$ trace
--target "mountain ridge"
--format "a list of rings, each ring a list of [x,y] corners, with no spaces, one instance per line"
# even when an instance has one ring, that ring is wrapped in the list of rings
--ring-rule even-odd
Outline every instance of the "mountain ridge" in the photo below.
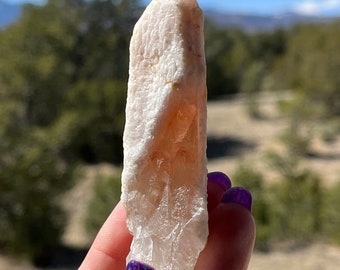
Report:
[[[260,14],[228,12],[224,12],[212,10],[205,10],[205,17],[214,24],[219,27],[239,28],[249,32],[260,31],[269,31],[274,30],[278,28],[288,28],[301,23],[321,23],[328,22],[335,19],[336,17],[313,16],[307,15],[303,15],[298,13],[292,12],[287,12],[276,14],[260,15]]]
[[[254,13],[244,13],[220,11],[212,9],[204,9],[204,13],[207,20],[213,23],[218,27],[239,28],[248,32],[263,31],[270,31],[279,28],[288,28],[298,23],[321,23],[330,21],[337,17],[314,16],[304,15],[293,12],[286,12],[278,14],[274,14],[262,15]],[[21,14],[21,5],[8,3],[2,0],[0,0],[0,29],[5,28],[19,19]]]

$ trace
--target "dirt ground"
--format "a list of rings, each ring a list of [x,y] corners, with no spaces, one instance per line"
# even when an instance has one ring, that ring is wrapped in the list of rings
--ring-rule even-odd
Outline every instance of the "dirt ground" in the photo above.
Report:
[[[209,171],[219,170],[232,174],[239,162],[244,161],[248,162],[264,173],[266,181],[276,181],[279,176],[269,170],[264,158],[265,152],[278,146],[278,136],[287,126],[286,120],[281,118],[277,112],[275,103],[280,98],[287,98],[286,96],[278,97],[274,97],[271,95],[265,96],[260,101],[259,108],[263,117],[257,120],[251,119],[245,111],[245,103],[244,99],[218,101],[209,103],[208,110],[208,155],[209,153],[209,146],[218,146],[217,149],[222,149],[220,155],[217,153],[213,153],[209,160],[208,167]],[[317,243],[304,248],[293,250],[277,250],[266,253],[255,252],[252,257],[248,270],[265,270],[269,269],[284,270],[333,270],[340,269],[340,247]],[[312,141],[312,150],[317,154],[312,157],[304,161],[304,165],[323,176],[324,185],[330,186],[340,181],[340,137],[328,144],[318,140]]]
[[[279,270],[288,270],[286,269],[295,270],[338,270],[340,267],[340,248],[332,246],[320,244],[315,244],[313,245],[299,250],[291,251],[275,251],[268,253],[254,253],[249,266],[248,270],[270,270],[274,269]]]
[[[286,121],[277,115],[275,104],[277,97],[265,96],[260,101],[260,110],[263,116],[260,120],[250,119],[245,112],[244,102],[243,98],[212,102],[208,103],[208,152],[209,162],[208,167],[209,171],[223,171],[230,175],[240,161],[245,160],[261,171],[266,172],[265,176],[268,181],[275,181],[278,176],[268,170],[268,165],[263,160],[264,153],[277,145],[277,137],[287,125]],[[277,250],[266,253],[255,252],[251,260],[249,270],[265,270],[269,269],[282,270],[333,270],[340,269],[340,247],[317,243],[307,247],[295,250]],[[91,243],[82,226],[83,218],[89,198],[89,192],[92,188],[96,175],[100,173],[115,173],[116,169],[107,163],[98,165],[86,167],[84,173],[84,179],[72,190],[66,195],[65,206],[70,215],[70,221],[63,239],[65,245],[80,249],[86,248]],[[329,145],[317,140],[313,144],[314,151],[318,154],[309,159],[305,160],[305,165],[322,174],[326,185],[332,185],[340,180],[340,137]],[[36,270],[29,265],[0,255],[0,270],[10,269],[15,270]],[[52,269],[77,269],[77,265],[65,267],[57,267]]]
[[[268,181],[275,181],[278,176],[271,172],[269,165],[265,160],[264,156],[268,150],[278,149],[279,143],[278,137],[288,125],[287,121],[280,116],[277,111],[276,102],[279,99],[287,98],[286,96],[278,97],[274,97],[271,95],[264,95],[259,102],[259,108],[260,112],[263,117],[257,120],[251,119],[246,112],[244,99],[240,98],[232,100],[227,100],[210,102],[208,106],[208,156],[209,160],[208,167],[209,171],[221,170],[230,174],[234,171],[237,165],[241,161],[245,161],[250,163],[256,168],[264,173]],[[328,186],[340,181],[340,135],[334,141],[327,143],[320,140],[315,140],[311,142],[311,148],[313,154],[310,158],[303,160],[305,166],[320,174],[325,182],[324,184]],[[211,150],[209,158],[209,147],[218,151]]]

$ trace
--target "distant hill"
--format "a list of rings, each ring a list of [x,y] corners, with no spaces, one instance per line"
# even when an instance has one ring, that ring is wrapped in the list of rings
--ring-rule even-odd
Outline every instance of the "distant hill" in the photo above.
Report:
[[[5,27],[10,24],[14,22],[20,17],[21,11],[21,5],[17,4],[10,4],[6,2],[0,0],[0,29]]]
[[[287,28],[292,26],[298,23],[307,23],[326,22],[334,19],[335,18],[330,18],[314,16],[307,16],[296,13],[290,12],[280,14],[276,15],[264,15],[246,14],[228,13],[208,10],[204,12],[206,18],[220,27],[235,27],[240,28],[246,31],[251,32],[262,30],[267,31],[273,30],[279,28]]]
[[[269,31],[278,28],[286,28],[298,23],[321,22],[329,21],[334,18],[329,18],[313,16],[307,16],[291,12],[284,13],[277,15],[263,15],[230,13],[211,10],[205,10],[204,13],[206,18],[220,27],[237,27],[249,32],[252,32],[262,30]],[[0,1],[0,29],[16,21],[20,17],[21,11],[21,4],[10,4],[1,0]]]

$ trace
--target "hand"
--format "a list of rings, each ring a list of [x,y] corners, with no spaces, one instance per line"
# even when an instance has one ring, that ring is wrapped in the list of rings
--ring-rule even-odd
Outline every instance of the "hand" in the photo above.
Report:
[[[208,173],[208,201],[209,223],[209,235],[207,244],[205,248],[201,253],[196,264],[195,270],[240,270],[247,269],[252,252],[255,238],[255,226],[253,218],[250,211],[251,207],[251,196],[249,192],[242,188],[231,188],[230,180],[222,172]],[[126,270],[126,258],[128,254],[132,238],[126,226],[126,217],[124,208],[119,202],[100,230],[79,270]],[[130,268],[133,269],[153,269],[151,268]]]

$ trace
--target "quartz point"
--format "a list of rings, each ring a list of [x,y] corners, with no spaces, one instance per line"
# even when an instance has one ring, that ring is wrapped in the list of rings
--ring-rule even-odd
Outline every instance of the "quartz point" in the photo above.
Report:
[[[204,49],[203,22],[202,12],[195,0],[153,0],[147,7],[135,26],[130,44],[130,59],[127,104],[126,109],[126,120],[123,138],[124,158],[122,177],[122,201],[127,213],[127,225],[134,238],[126,261],[135,260],[147,264],[158,270],[185,270],[194,269],[199,254],[205,246],[208,234],[206,149],[206,69]]]

